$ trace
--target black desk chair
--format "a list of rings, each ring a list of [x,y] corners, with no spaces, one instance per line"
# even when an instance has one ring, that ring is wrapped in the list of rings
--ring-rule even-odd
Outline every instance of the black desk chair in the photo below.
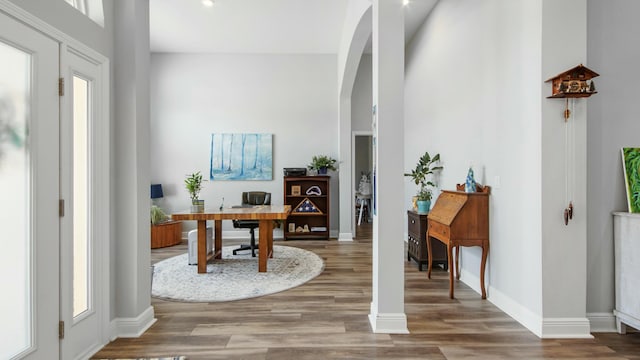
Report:
[[[238,251],[251,250],[252,257],[255,257],[255,251],[258,247],[255,242],[255,229],[259,227],[259,220],[233,220],[233,224],[234,228],[246,228],[250,229],[251,240],[249,245],[243,244],[238,248],[233,250],[233,254],[236,255]],[[267,192],[255,191],[250,192],[242,192],[242,206],[270,205],[271,194]]]

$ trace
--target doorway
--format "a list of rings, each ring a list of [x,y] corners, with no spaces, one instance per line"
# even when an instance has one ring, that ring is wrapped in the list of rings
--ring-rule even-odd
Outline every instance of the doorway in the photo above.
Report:
[[[352,226],[355,230],[354,232],[356,237],[361,237],[363,230],[368,227],[365,233],[370,233],[372,215],[371,210],[371,194],[366,194],[363,196],[359,194],[361,181],[365,180],[364,177],[368,180],[370,188],[373,165],[373,151],[372,140],[373,136],[371,131],[362,131],[356,132],[354,131],[352,137],[352,161],[353,167],[352,186],[353,192],[352,197],[353,201],[352,212]]]

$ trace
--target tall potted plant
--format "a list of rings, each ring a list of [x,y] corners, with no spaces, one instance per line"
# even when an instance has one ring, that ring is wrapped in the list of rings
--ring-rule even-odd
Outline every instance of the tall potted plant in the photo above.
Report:
[[[335,171],[337,169],[335,165],[337,160],[325,155],[317,155],[313,157],[311,162],[308,166],[309,169],[313,169],[317,170],[317,173],[321,175],[327,174],[327,170],[331,170]]]
[[[194,212],[204,212],[204,200],[199,199],[199,194],[202,189],[203,175],[198,171],[187,176],[185,180],[185,187],[189,193],[192,202],[191,211]]]
[[[410,173],[406,173],[403,175],[411,177],[415,184],[420,186],[416,195],[417,209],[419,213],[428,213],[430,208],[432,196],[432,189],[430,188],[436,186],[428,177],[438,171],[442,170],[444,166],[435,166],[440,160],[440,154],[436,154],[435,156],[431,157],[429,153],[425,151],[424,155],[419,158],[415,168]]]

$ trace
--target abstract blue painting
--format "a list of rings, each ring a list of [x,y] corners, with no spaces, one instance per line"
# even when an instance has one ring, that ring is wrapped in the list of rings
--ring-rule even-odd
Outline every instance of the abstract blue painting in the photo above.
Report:
[[[210,170],[210,180],[214,181],[223,180],[273,180],[272,162],[272,134],[240,133],[213,133],[211,137]]]

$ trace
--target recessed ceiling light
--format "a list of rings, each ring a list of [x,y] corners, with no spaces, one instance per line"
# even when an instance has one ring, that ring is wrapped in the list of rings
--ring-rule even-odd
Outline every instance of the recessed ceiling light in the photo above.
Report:
[[[410,0],[403,0],[403,5],[405,6],[409,4]]]
[[[214,1],[212,0],[202,0],[202,4],[207,7],[212,7],[214,3]]]

